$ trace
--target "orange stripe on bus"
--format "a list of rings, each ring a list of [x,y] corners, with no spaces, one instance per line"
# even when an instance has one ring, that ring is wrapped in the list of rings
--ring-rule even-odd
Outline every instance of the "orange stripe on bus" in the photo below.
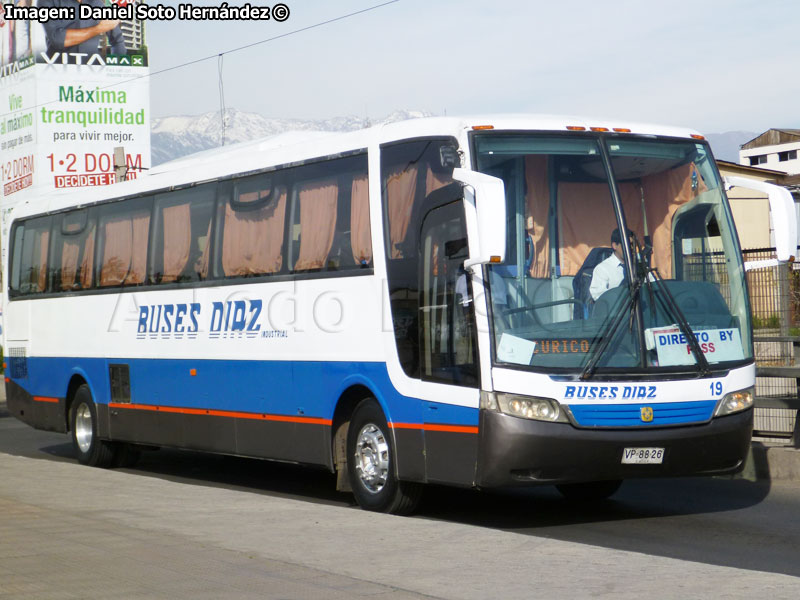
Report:
[[[478,427],[468,426],[445,425],[429,424],[399,423],[391,423],[390,426],[396,429],[420,429],[426,431],[433,431],[459,433],[478,434]]]
[[[58,398],[49,397],[37,396],[33,396],[33,400],[37,402],[56,403],[60,402]]]
[[[218,416],[223,417],[284,422],[325,425],[330,426],[333,422],[329,419],[284,415],[253,413],[233,411],[226,411],[210,409],[201,409],[178,407],[135,404],[110,403],[109,408],[140,410],[178,414],[209,416]]]

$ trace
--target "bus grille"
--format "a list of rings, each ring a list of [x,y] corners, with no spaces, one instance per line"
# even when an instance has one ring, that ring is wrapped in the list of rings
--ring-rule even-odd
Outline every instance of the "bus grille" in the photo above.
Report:
[[[602,405],[576,404],[570,405],[570,409],[577,424],[582,427],[655,427],[706,422],[710,420],[717,402],[708,401],[641,404],[628,404]],[[643,420],[643,415],[648,413],[648,409],[652,409],[652,420],[648,421]]]

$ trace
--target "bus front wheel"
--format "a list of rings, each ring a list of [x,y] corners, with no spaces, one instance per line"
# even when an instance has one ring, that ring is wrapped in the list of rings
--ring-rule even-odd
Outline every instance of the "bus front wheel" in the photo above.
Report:
[[[110,442],[98,439],[97,432],[97,411],[88,385],[82,384],[76,391],[70,410],[70,424],[73,446],[80,463],[86,465],[106,468],[112,466],[116,458],[115,446]]]
[[[413,511],[421,498],[422,484],[398,480],[395,474],[396,468],[395,451],[391,434],[382,410],[375,399],[369,398],[362,401],[357,407],[350,421],[347,440],[347,469],[352,490],[358,505],[367,510],[396,514],[407,514]]]

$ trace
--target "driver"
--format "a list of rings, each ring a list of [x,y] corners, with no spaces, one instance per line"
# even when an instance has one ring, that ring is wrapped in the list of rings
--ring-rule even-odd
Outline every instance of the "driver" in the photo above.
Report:
[[[613,252],[610,256],[600,263],[594,268],[591,282],[589,290],[591,297],[595,301],[604,293],[608,290],[618,286],[625,280],[626,272],[623,255],[623,248],[619,228],[613,230],[611,237],[611,245]],[[629,241],[633,235],[633,231],[627,230],[628,237]]]

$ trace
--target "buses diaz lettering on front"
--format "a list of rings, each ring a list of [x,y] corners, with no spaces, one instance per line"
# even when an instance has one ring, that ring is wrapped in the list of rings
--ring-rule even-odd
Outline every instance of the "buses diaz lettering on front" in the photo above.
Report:
[[[571,385],[567,385],[565,390],[564,399],[613,399],[617,398],[624,399],[651,399],[656,398],[656,393],[657,389],[655,385],[625,385],[621,386],[617,385],[585,385],[579,386]]]

